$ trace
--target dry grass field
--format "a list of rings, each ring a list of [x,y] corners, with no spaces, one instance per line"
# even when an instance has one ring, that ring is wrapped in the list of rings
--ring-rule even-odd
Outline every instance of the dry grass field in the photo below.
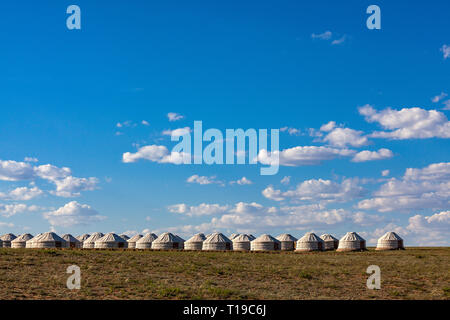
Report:
[[[342,253],[330,252],[306,253],[265,253],[154,251],[112,250],[50,250],[10,249],[2,248],[0,254],[0,299],[7,299],[450,299],[450,248],[409,248],[404,251],[377,252],[371,248],[365,252]],[[366,289],[367,267],[373,264],[381,266],[381,290]],[[66,268],[74,264],[81,268],[81,290],[69,290],[66,286],[67,277]]]

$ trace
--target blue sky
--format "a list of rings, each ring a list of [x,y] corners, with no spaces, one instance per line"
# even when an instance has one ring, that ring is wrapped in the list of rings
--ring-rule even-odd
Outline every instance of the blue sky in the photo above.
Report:
[[[449,4],[444,2],[377,1],[381,11],[381,30],[368,30],[366,25],[368,1],[328,1],[301,3],[297,1],[229,1],[225,2],[191,1],[112,3],[108,1],[20,1],[1,4],[0,32],[3,48],[0,54],[0,233],[37,233],[51,229],[63,233],[172,231],[185,237],[201,231],[268,233],[275,235],[288,232],[298,237],[309,231],[342,235],[347,231],[357,231],[370,241],[389,231],[397,231],[409,244],[432,245],[449,245],[450,135],[449,113],[450,105],[450,37]],[[170,150],[175,145],[163,131],[193,126],[194,120],[202,120],[204,128],[280,129],[280,150],[289,166],[281,165],[277,176],[261,176],[256,165],[180,165],[151,161],[143,157],[134,163],[123,163],[123,153],[130,152],[140,157],[139,148],[147,146],[163,146]],[[66,9],[71,3],[81,7],[81,30],[67,30]],[[168,113],[182,115],[181,119],[169,122]],[[245,177],[248,184],[233,183]]]

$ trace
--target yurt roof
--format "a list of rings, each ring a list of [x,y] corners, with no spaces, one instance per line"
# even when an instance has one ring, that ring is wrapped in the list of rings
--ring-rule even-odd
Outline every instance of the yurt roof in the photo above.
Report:
[[[125,234],[121,234],[119,235],[122,239],[126,240],[126,241],[130,239],[130,237]]]
[[[83,242],[94,242],[103,237],[104,235],[104,234],[100,232],[96,232],[94,233]]]
[[[35,241],[39,242],[56,241],[65,242],[65,240],[53,232],[46,232],[36,237]]]
[[[146,234],[141,238],[137,241],[137,243],[141,243],[152,242],[158,238],[157,235],[156,235],[152,233],[148,233]]]
[[[14,234],[10,233],[6,234],[5,234],[0,237],[0,240],[5,241],[11,241],[15,239],[17,237]]]
[[[400,241],[398,240],[403,240],[399,235],[394,232],[388,232],[382,236],[379,240],[395,240]]]
[[[198,233],[196,234],[186,241],[187,243],[192,242],[203,242],[206,238],[204,234],[202,233]]]
[[[100,242],[127,242],[123,238],[116,234],[111,232],[105,235],[101,238],[96,241]]]
[[[178,242],[180,241],[178,237],[171,233],[169,232],[167,232],[162,234],[153,241],[156,242],[168,243],[172,242],[173,243]]]
[[[324,234],[320,236],[321,239],[325,241],[337,241],[338,239],[334,237],[330,234]]]
[[[276,239],[280,241],[297,241],[298,239],[289,234],[282,234],[276,237]]]
[[[253,240],[257,238],[251,234],[247,235],[249,236],[251,240]]]
[[[355,232],[349,232],[343,237],[342,237],[340,241],[363,241],[365,240],[361,237]]]
[[[234,233],[230,235],[229,238],[231,240],[232,240],[238,236],[240,235],[238,233]]]
[[[88,234],[84,234],[82,235],[81,235],[77,237],[76,237],[79,241],[83,241],[89,238],[91,236]]]
[[[66,241],[71,242],[79,242],[79,240],[74,237],[70,234],[66,234],[61,237]]]
[[[227,243],[225,242],[231,243],[231,240],[221,233],[213,233],[208,237],[206,238],[204,242],[207,243]]]
[[[323,240],[314,233],[310,232],[308,232],[302,237],[297,241],[304,242],[322,242]]]
[[[255,242],[280,242],[269,234],[264,234],[260,236],[253,240]]]
[[[136,242],[144,236],[140,234],[137,234],[135,235],[126,241],[131,242]]]
[[[13,240],[11,241],[14,242],[18,242],[27,241],[33,238],[34,237],[30,234],[28,233],[24,233],[26,234],[23,234],[19,236]]]
[[[234,242],[248,242],[252,241],[252,240],[249,235],[245,234],[240,234],[238,235],[231,240]]]
[[[185,240],[179,236],[177,235],[174,236],[177,238],[178,242],[185,242]]]

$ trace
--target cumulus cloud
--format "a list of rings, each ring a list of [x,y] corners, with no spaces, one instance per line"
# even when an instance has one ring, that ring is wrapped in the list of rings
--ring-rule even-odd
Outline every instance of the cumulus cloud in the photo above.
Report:
[[[72,201],[54,211],[44,213],[43,216],[49,222],[51,226],[71,227],[81,225],[88,225],[99,221],[103,221],[107,217],[99,215],[99,213],[88,205],[79,203],[75,201]]]
[[[164,135],[166,135],[174,137],[178,137],[183,136],[190,133],[191,131],[190,127],[185,127],[183,128],[178,128],[173,130],[167,129],[169,130],[165,130],[161,133]]]
[[[329,132],[323,139],[323,141],[328,143],[333,146],[343,148],[349,146],[360,147],[368,144],[368,139],[363,134],[363,132],[348,128],[334,128],[329,130]]]
[[[359,113],[365,117],[366,121],[371,123],[375,122],[380,124],[383,128],[391,131],[378,131],[371,133],[371,137],[381,138],[398,139],[400,140],[407,139],[441,138],[450,138],[450,123],[445,115],[441,112],[434,110],[426,110],[419,108],[404,108],[400,110],[396,110],[388,108],[379,112],[369,105],[366,105],[359,108]]]
[[[331,39],[332,35],[332,32],[330,31],[325,31],[325,32],[317,34],[313,33],[311,34],[311,38],[316,39],[327,40]]]
[[[382,177],[383,176],[384,177],[389,176],[390,172],[390,170],[386,170],[388,169],[384,170],[381,172]]]
[[[216,180],[216,176],[209,176],[211,177],[205,176],[200,176],[195,174],[191,176],[185,181],[189,183],[194,183],[202,185],[215,184],[222,184],[222,182]]]
[[[173,112],[169,112],[167,115],[168,118],[170,122],[177,121],[183,119],[184,117],[183,115]]]
[[[441,48],[442,49],[440,49],[443,54],[443,58],[446,59],[450,57],[450,46],[444,44]]]
[[[122,161],[125,163],[132,163],[137,161],[141,159],[148,160],[154,162],[160,163],[164,163],[181,164],[190,160],[191,155],[178,152],[173,152],[169,153],[167,147],[159,145],[147,145],[149,146],[144,146],[138,149],[137,153],[132,153],[128,152],[124,153]]]
[[[288,127],[287,126],[285,127],[280,128],[280,132],[287,132],[288,134],[292,136],[296,136],[301,134],[301,132],[300,130],[296,128]]]
[[[333,40],[331,43],[333,45],[338,45],[343,43],[343,41],[344,43],[347,37],[346,35],[343,35],[341,38]]]
[[[40,209],[39,207],[34,205],[30,206],[23,204],[1,204],[0,202],[0,214],[5,217],[10,217],[20,213],[28,212],[32,212],[36,211]]]
[[[439,95],[435,96],[431,99],[433,103],[437,103],[442,100],[446,97],[447,97],[447,93],[441,92]]]
[[[289,176],[285,176],[280,182],[281,184],[288,185],[290,182],[291,177]]]
[[[252,181],[248,179],[244,176],[242,178],[235,181],[230,181],[230,184],[247,185],[249,185],[253,183]]]
[[[380,160],[387,159],[393,157],[393,153],[390,149],[382,148],[377,151],[372,151],[366,150],[359,152],[353,157],[352,161],[355,162],[363,162],[376,160]]]
[[[341,149],[322,146],[299,146],[279,151],[275,151],[274,153],[279,155],[279,164],[285,166],[301,166],[318,164],[322,161],[344,156],[350,156],[354,154],[355,150],[345,149]],[[277,157],[272,155],[271,153],[266,150],[261,150],[258,155],[258,160],[263,164],[270,165]]]
[[[285,199],[282,195],[282,194],[281,190],[275,190],[273,186],[269,186],[263,190],[262,193],[263,196],[268,199],[276,201],[282,201]]]
[[[191,217],[196,216],[201,216],[218,214],[223,213],[230,209],[228,205],[222,206],[218,204],[210,204],[202,203],[196,206],[189,206],[183,203],[181,204],[177,204],[168,206],[169,212],[181,214]]]
[[[43,194],[43,191],[41,190],[37,187],[27,188],[29,187],[19,187],[6,193],[0,192],[0,199],[11,200],[20,200],[18,201],[26,200],[30,200]]]
[[[25,157],[24,160],[26,162],[38,162],[39,160],[37,158],[33,157]]]
[[[12,161],[11,159],[6,161],[0,160],[0,180],[8,181],[12,181],[29,180],[34,178],[34,172],[33,168],[29,163]]]
[[[50,192],[53,194],[62,197],[76,197],[80,196],[82,191],[92,191],[97,189],[97,185],[99,181],[96,177],[84,178],[80,178],[69,176],[63,179],[54,181],[56,185],[56,190]]]
[[[439,210],[448,208],[450,204],[450,163],[436,163],[420,169],[416,168],[407,168],[404,175],[401,179],[393,178],[384,184],[374,193],[372,198],[366,199],[359,202],[357,206],[359,209],[370,210],[376,210],[380,212],[400,211],[404,211],[408,212],[412,210],[429,209]]]

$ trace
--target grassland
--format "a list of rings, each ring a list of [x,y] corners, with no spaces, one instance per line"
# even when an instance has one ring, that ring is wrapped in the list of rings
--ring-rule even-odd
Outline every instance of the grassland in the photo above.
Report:
[[[2,248],[0,252],[0,299],[450,299],[450,248],[409,248],[404,251],[375,252],[372,248],[365,252],[342,253],[330,252],[306,253],[265,253],[154,251],[112,250],[56,250],[10,249]],[[381,290],[370,290],[366,288],[367,267],[373,264],[381,266]],[[66,286],[67,277],[66,268],[74,264],[81,268],[81,290],[69,290]]]

